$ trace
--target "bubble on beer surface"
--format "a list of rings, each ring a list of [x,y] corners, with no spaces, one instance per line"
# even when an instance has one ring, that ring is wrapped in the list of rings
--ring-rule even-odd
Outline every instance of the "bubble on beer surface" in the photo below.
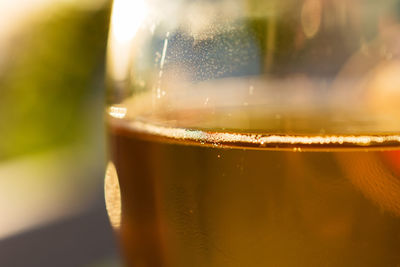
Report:
[[[117,173],[114,164],[111,162],[109,162],[106,169],[105,178],[105,197],[106,207],[110,222],[113,228],[117,230],[120,226],[121,220],[121,199],[120,190]]]
[[[108,113],[113,117],[121,119],[125,117],[127,112],[127,109],[125,107],[121,107],[114,106],[110,107]]]

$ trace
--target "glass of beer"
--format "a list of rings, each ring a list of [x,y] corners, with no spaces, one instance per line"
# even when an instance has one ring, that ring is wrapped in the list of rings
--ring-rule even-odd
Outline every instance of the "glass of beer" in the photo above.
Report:
[[[400,0],[375,1],[371,0],[114,0],[108,48],[107,75],[107,105],[106,110],[109,152],[109,163],[106,178],[107,209],[119,240],[125,266],[150,267],[363,266],[400,266]]]

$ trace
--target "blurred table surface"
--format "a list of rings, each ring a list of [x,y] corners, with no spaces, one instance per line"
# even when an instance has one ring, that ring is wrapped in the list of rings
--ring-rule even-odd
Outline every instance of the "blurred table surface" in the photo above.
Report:
[[[0,266],[8,267],[9,266],[17,267],[22,266],[34,267],[38,266],[45,267],[49,266],[66,267],[77,266],[98,267],[121,266],[112,230],[109,224],[102,195],[99,195],[96,199],[95,203],[85,210],[79,213],[25,232],[14,235],[0,241]]]

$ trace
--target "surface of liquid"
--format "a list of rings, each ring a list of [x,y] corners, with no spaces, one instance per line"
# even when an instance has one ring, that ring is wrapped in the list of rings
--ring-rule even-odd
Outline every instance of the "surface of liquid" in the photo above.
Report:
[[[212,267],[233,266],[398,266],[400,262],[400,148],[397,135],[295,135],[247,134],[217,131],[201,131],[110,119],[109,124],[109,136],[111,159],[115,166],[121,190],[121,222],[118,230],[122,244],[123,252],[128,266],[208,266]]]

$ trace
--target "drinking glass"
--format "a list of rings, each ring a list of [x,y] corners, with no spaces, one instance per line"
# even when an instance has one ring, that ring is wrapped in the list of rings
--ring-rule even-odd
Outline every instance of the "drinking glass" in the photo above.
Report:
[[[375,1],[370,0],[114,0],[107,60],[107,124],[109,151],[109,163],[106,178],[106,199],[111,221],[118,237],[126,266],[208,267],[239,266],[399,266],[400,259],[400,0]]]

